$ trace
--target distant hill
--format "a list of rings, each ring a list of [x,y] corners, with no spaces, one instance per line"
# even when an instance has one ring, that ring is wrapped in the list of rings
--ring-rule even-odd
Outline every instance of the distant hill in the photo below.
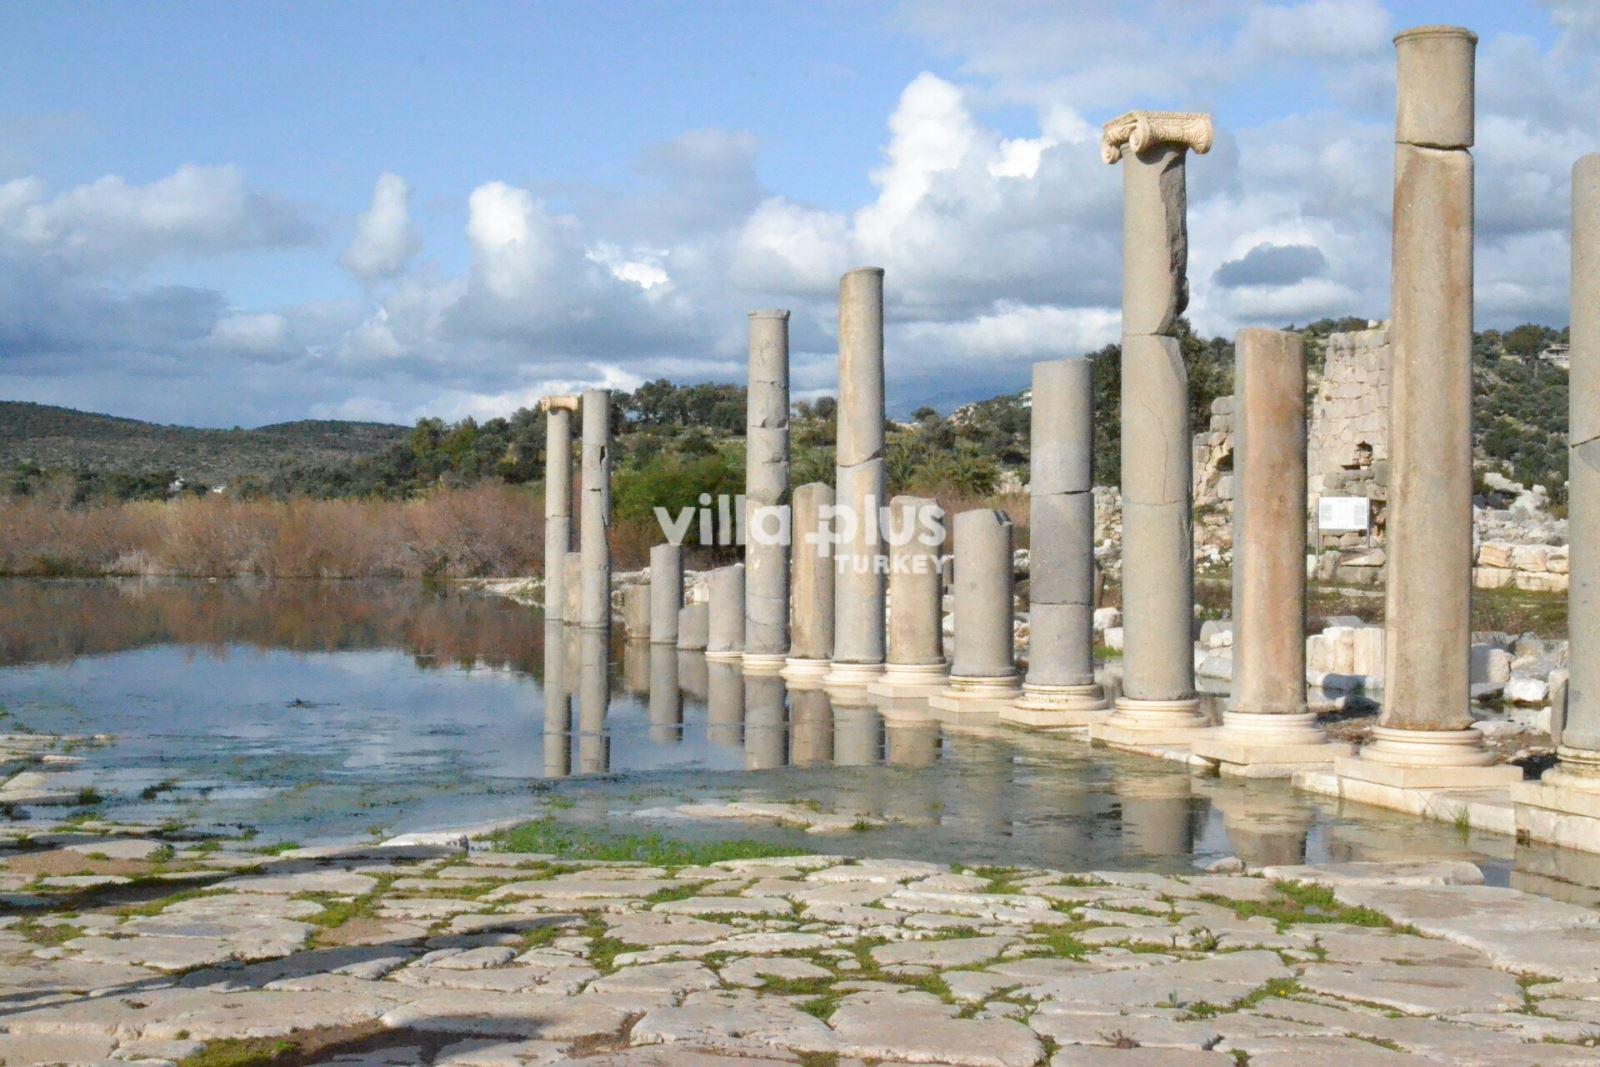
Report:
[[[244,476],[265,476],[287,465],[349,462],[373,457],[405,439],[411,428],[380,423],[308,419],[247,429],[207,429],[165,425],[35,403],[0,400],[0,472],[27,465],[56,470],[79,470],[134,475],[168,471],[190,483],[222,485]]]

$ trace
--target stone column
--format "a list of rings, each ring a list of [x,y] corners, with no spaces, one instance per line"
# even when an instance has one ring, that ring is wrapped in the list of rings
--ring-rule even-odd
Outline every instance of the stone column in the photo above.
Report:
[[[944,513],[933,500],[905,495],[893,497],[888,506],[888,525],[884,532],[889,546],[887,665],[881,678],[869,684],[868,692],[874,696],[895,697],[929,696],[943,691],[948,674],[943,645],[943,586],[940,558],[944,537]]]
[[[1000,713],[1003,720],[1031,726],[1068,727],[1085,726],[1105,717],[1106,699],[1094,676],[1093,639],[1094,625],[1093,366],[1086,358],[1034,363],[1031,394],[1029,652],[1023,694],[1014,707]]]
[[[877,509],[885,498],[884,421],[883,269],[861,268],[844,275],[840,282],[836,490],[840,539],[835,547],[835,627],[831,669],[825,681],[833,688],[862,687],[882,673],[885,656],[885,605],[886,581],[882,534],[877,521]]]
[[[544,564],[545,580],[544,601],[546,619],[562,620],[566,614],[565,559],[571,545],[571,416],[577,405],[577,397],[545,397],[543,404],[547,420],[545,479],[545,535]]]
[[[952,715],[996,715],[1020,694],[1014,651],[1013,566],[1013,524],[1002,511],[979,509],[959,513],[954,520],[955,579],[954,584],[954,653],[948,688],[928,701],[931,710]]]
[[[651,742],[662,745],[675,744],[683,739],[683,704],[677,651],[669,645],[652,643],[649,652],[649,696],[648,713]]]
[[[789,653],[783,673],[785,679],[818,678],[827,673],[833,650],[835,571],[832,550],[830,512],[834,505],[834,490],[826,483],[814,482],[795,488],[792,499],[793,545],[791,556],[793,587]]]
[[[1533,839],[1600,853],[1600,153],[1579,158],[1572,171],[1570,379],[1569,384],[1569,602],[1570,672],[1566,688],[1566,716],[1557,748],[1559,765],[1545,772],[1541,781],[1515,787],[1517,830]]]
[[[1209,724],[1195,692],[1192,633],[1194,604],[1190,419],[1187,373],[1176,326],[1188,303],[1185,164],[1188,150],[1208,152],[1213,136],[1209,115],[1133,111],[1105,125],[1101,153],[1107,163],[1123,162],[1124,210],[1121,405],[1124,630],[1123,693],[1110,717],[1090,727],[1093,739],[1124,747],[1182,747]]]
[[[709,577],[709,628],[706,655],[708,659],[736,662],[742,659],[744,639],[745,601],[745,568],[743,564],[734,564],[713,570]]]
[[[590,629],[609,629],[611,624],[610,559],[607,535],[611,522],[610,458],[610,392],[604,388],[584,391],[582,407],[582,488],[580,546],[583,567],[580,625]]]
[[[578,625],[581,616],[582,604],[582,577],[583,569],[581,552],[570,550],[565,555],[563,587],[564,612],[562,617],[564,622],[570,625]]]
[[[651,587],[648,581],[640,583],[632,583],[623,587],[623,617],[625,638],[629,641],[648,641],[651,634]]]
[[[682,550],[681,545],[663,544],[652,547],[650,555],[650,639],[653,644],[673,645],[677,643],[679,613],[683,605]]]
[[[775,673],[784,667],[789,643],[789,375],[788,310],[767,310],[749,312],[746,465],[744,670]]]
[[[677,649],[684,651],[704,652],[708,646],[710,629],[709,624],[709,605],[705,602],[697,602],[684,605],[679,611]]]
[[[1390,486],[1386,522],[1385,692],[1380,722],[1358,756],[1339,760],[1338,774],[1389,789],[1505,785],[1521,779],[1518,767],[1499,767],[1470,724],[1470,623],[1472,560],[1472,384],[1474,159],[1474,34],[1455,27],[1426,27],[1403,32],[1395,38],[1398,61],[1390,336]]]
[[[547,618],[544,630],[543,664],[544,668],[543,687],[544,714],[543,719],[543,743],[544,773],[546,777],[563,778],[571,774],[571,702],[563,626],[558,621]]]
[[[1222,772],[1258,777],[1288,777],[1300,766],[1330,762],[1349,747],[1330,744],[1306,704],[1305,593],[1307,534],[1307,495],[1305,391],[1306,375],[1303,343],[1299,334],[1263,329],[1245,329],[1238,336],[1235,344],[1233,566],[1233,666],[1231,703],[1220,728],[1193,742],[1192,753],[1218,763]]]

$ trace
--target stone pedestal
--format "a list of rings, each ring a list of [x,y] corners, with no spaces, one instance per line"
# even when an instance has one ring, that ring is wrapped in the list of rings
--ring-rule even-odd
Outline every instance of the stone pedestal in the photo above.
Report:
[[[1571,322],[1569,405],[1569,507],[1570,553],[1569,604],[1570,670],[1566,693],[1566,718],[1560,730],[1559,764],[1545,773],[1539,782],[1517,785],[1513,791],[1517,831],[1533,840],[1600,853],[1600,153],[1578,159],[1572,171]]]
[[[1020,695],[1014,652],[1013,599],[1013,524],[1003,512],[981,509],[959,513],[954,520],[955,579],[954,584],[954,654],[948,687],[929,699],[929,708],[942,716],[996,716]]]
[[[677,649],[684,651],[702,652],[707,649],[710,631],[709,618],[709,604],[702,602],[685,604],[679,611]]]
[[[664,544],[653,546],[650,553],[650,639],[653,644],[675,645],[677,641],[679,613],[683,605],[682,550],[680,545]]]
[[[1472,495],[1473,161],[1473,54],[1477,37],[1453,27],[1426,27],[1399,33],[1391,324],[1391,470],[1385,546],[1387,552],[1385,690],[1380,726],[1357,757],[1338,760],[1337,774],[1387,789],[1490,788],[1521,779],[1518,768],[1496,766],[1476,731],[1469,729],[1472,553]]]
[[[1105,124],[1101,152],[1106,163],[1124,162],[1124,236],[1121,380],[1124,659],[1123,690],[1111,716],[1090,726],[1092,739],[1121,747],[1183,747],[1209,725],[1195,690],[1192,634],[1194,605],[1190,418],[1187,375],[1176,326],[1188,302],[1185,162],[1187,151],[1208,152],[1213,134],[1209,115],[1135,111]]]
[[[1003,721],[1034,727],[1083,727],[1106,717],[1108,705],[1094,675],[1093,642],[1094,581],[1093,420],[1093,365],[1083,358],[1034,364],[1031,396],[1029,656],[1022,696],[1000,715]]]
[[[1251,777],[1288,777],[1306,764],[1324,764],[1350,752],[1349,746],[1329,744],[1306,705],[1305,627],[1306,481],[1305,360],[1302,339],[1294,333],[1248,328],[1237,336],[1235,376],[1235,475],[1233,585],[1233,696],[1221,727],[1193,741],[1192,754],[1216,762],[1221,773]]]
[[[834,640],[828,686],[856,690],[881,674],[885,656],[886,568],[877,512],[885,497],[884,420],[883,269],[861,268],[844,275],[840,282],[836,485],[838,517],[836,526]]]
[[[735,662],[743,659],[744,630],[745,568],[741,563],[715,569],[709,576],[709,626],[706,656],[709,660]]]
[[[792,593],[789,652],[782,674],[788,680],[825,676],[829,669],[833,647],[834,582],[835,578],[829,514],[834,504],[833,488],[825,483],[815,482],[797,487],[792,493],[792,522],[793,542],[791,554]]]
[[[582,409],[582,461],[580,551],[582,563],[580,625],[588,629],[609,629],[611,625],[611,565],[607,535],[611,522],[610,454],[610,392],[602,388],[584,391]]]
[[[571,545],[571,518],[572,412],[578,405],[575,397],[548,397],[542,402],[547,420],[544,502],[545,525],[544,570],[545,581],[544,606],[546,619],[563,620],[566,608],[565,559]]]
[[[939,556],[943,541],[943,512],[933,500],[911,496],[898,496],[889,501],[889,524],[885,532],[889,548],[887,661],[882,676],[868,685],[869,696],[890,698],[934,695],[945,688],[948,670],[943,651],[942,614],[943,587]]]
[[[790,520],[789,497],[789,371],[788,310],[749,312],[746,462],[745,587],[744,670],[777,673],[784,665],[789,646]]]

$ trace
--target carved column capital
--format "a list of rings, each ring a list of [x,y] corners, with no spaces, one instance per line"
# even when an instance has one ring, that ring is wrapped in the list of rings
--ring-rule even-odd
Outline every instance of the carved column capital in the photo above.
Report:
[[[565,396],[548,396],[540,399],[540,408],[547,412],[558,410],[577,412],[580,406],[580,397],[567,395]]]
[[[1138,154],[1159,143],[1170,143],[1191,149],[1200,155],[1208,152],[1214,141],[1213,125],[1210,114],[1148,111],[1131,111],[1104,124],[1101,142],[1102,158],[1106,164],[1114,164],[1121,159],[1124,144]]]

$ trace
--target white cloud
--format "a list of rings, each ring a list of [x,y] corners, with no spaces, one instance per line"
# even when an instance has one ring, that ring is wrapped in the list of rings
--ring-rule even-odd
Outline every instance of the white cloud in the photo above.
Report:
[[[373,281],[397,275],[420,249],[420,239],[409,215],[409,190],[405,181],[397,175],[385,172],[377,181],[369,208],[358,217],[355,235],[340,257],[340,264],[363,281]]]

